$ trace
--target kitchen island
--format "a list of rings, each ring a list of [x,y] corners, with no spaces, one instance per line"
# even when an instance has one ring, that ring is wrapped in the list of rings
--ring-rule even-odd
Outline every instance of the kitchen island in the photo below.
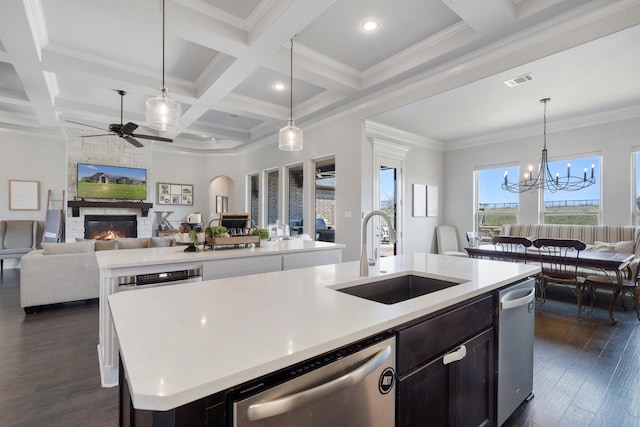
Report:
[[[95,252],[100,272],[100,312],[98,352],[102,386],[107,387],[118,385],[118,345],[113,329],[110,312],[107,305],[107,297],[125,289],[138,291],[145,286],[138,286],[132,283],[139,279],[161,281],[176,278],[182,282],[189,281],[198,281],[286,270],[341,262],[343,244],[329,243],[298,239],[292,239],[279,242],[267,242],[258,247],[216,248],[215,250],[202,250],[198,252],[184,252],[185,246],[165,247]],[[181,276],[193,271],[197,272],[196,276]]]
[[[384,331],[388,331],[428,315],[488,294],[495,290],[539,272],[538,266],[426,254],[409,254],[394,257],[382,258],[366,278],[359,277],[359,262],[353,262],[158,288],[114,294],[108,298],[117,334],[127,385],[133,407],[140,410],[168,411],[210,396],[251,380]],[[454,281],[460,284],[429,294],[387,305],[339,292],[337,288],[367,283],[385,277],[401,276],[407,273]]]

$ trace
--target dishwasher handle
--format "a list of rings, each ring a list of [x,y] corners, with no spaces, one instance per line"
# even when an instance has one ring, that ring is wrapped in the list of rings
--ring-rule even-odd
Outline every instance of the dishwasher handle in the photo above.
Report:
[[[327,396],[338,392],[354,385],[369,375],[381,366],[392,354],[391,346],[387,346],[368,361],[354,370],[328,382],[315,387],[270,401],[258,403],[249,406],[247,410],[247,417],[249,421],[254,421],[279,415],[293,410],[315,400],[319,400]]]
[[[500,306],[501,310],[505,310],[519,307],[524,305],[528,305],[532,303],[535,297],[535,288],[531,288],[529,292],[524,296],[519,298],[511,299],[509,298],[521,292],[521,290],[515,290],[508,292],[501,298],[500,302]]]

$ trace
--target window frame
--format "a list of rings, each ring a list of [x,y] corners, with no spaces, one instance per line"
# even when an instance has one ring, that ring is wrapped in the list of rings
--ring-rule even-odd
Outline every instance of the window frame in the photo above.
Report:
[[[511,176],[519,176],[520,171],[520,167],[519,163],[515,162],[513,163],[509,163],[497,165],[488,165],[475,167],[473,172],[474,190],[473,217],[474,231],[480,231],[485,240],[484,243],[494,234],[498,227],[499,226],[494,226],[494,231],[488,231],[490,226],[482,225],[480,219],[481,214],[480,209],[480,194],[480,172],[494,170],[503,172],[506,169],[516,169],[515,173],[512,171],[509,172]],[[518,194],[518,201],[516,202],[515,223],[518,223],[520,214],[520,198]],[[484,235],[482,232],[481,227],[486,227]],[[482,214],[486,217],[487,213],[483,211]],[[490,212],[488,216],[494,216]],[[495,185],[499,185],[498,181]],[[495,216],[499,215],[497,212]]]
[[[578,205],[576,209],[566,210],[561,213],[547,211],[547,203],[555,201],[546,200],[544,191],[539,191],[540,221],[541,224],[565,224],[561,222],[547,222],[547,216],[557,218],[575,216],[596,216],[597,220],[596,224],[588,224],[591,225],[602,225],[603,212],[602,177],[602,168],[603,158],[601,153],[588,153],[571,157],[565,156],[555,158],[548,163],[573,163],[580,160],[593,158],[598,159],[596,170],[596,184],[599,188],[599,195],[597,209],[590,210],[580,209],[580,206],[590,206],[588,205]],[[580,224],[568,223],[565,225],[582,225]],[[592,199],[582,199],[588,201]]]

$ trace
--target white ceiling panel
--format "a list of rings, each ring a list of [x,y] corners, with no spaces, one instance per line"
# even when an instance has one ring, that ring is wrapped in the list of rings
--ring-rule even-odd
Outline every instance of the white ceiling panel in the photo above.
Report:
[[[439,0],[166,0],[166,83],[170,96],[182,105],[182,129],[165,133],[178,148],[200,152],[226,152],[244,150],[254,144],[276,140],[278,130],[289,118],[289,40],[294,37],[294,115],[300,128],[328,120],[365,105],[378,115],[372,119],[449,144],[518,129],[540,122],[540,98],[550,96],[549,118],[560,119],[615,111],[640,104],[636,70],[640,69],[640,0],[481,0],[486,7],[478,11],[478,2]],[[101,127],[120,122],[120,104],[116,89],[126,90],[123,120],[139,124],[144,134],[144,105],[147,98],[158,95],[162,68],[161,0],[14,0],[4,3],[0,19],[0,128],[30,130],[48,135],[64,132],[70,120]],[[510,89],[502,81],[530,72],[536,80]],[[359,28],[365,19],[375,19],[381,24],[378,30],[367,35]],[[284,91],[274,91],[273,84],[279,81],[285,84]]]

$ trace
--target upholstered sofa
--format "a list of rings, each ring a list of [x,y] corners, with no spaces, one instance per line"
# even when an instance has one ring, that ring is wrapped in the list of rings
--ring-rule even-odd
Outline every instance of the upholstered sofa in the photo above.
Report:
[[[554,225],[524,224],[509,224],[502,227],[502,235],[525,237],[533,239],[538,238],[550,238],[577,239],[587,244],[587,250],[609,251],[613,252],[634,253],[635,257],[631,263],[634,273],[640,261],[640,227],[628,226],[607,226],[585,225]]]
[[[0,223],[0,271],[4,268],[4,259],[19,259],[31,251],[39,248],[39,244],[42,239],[42,225],[39,221],[33,220],[2,220]]]
[[[21,305],[27,313],[36,311],[36,306],[99,298],[99,270],[95,252],[101,250],[142,249],[152,247],[172,246],[174,242],[172,238],[150,237],[152,238],[126,238],[110,240],[83,240],[66,243],[42,243],[42,249],[32,251],[22,257],[20,277],[20,293]]]

